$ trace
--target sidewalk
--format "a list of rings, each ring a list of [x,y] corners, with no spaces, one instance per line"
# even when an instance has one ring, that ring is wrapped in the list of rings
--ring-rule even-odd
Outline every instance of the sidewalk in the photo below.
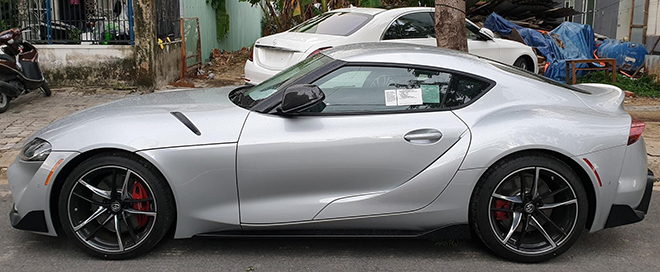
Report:
[[[70,87],[54,90],[52,97],[44,97],[41,92],[33,92],[27,95],[11,101],[10,108],[7,112],[0,114],[0,180],[3,177],[7,167],[15,158],[25,139],[45,126],[58,119],[71,114],[77,111],[133,95],[140,95],[131,91],[120,91],[101,88],[86,88],[82,89]]]

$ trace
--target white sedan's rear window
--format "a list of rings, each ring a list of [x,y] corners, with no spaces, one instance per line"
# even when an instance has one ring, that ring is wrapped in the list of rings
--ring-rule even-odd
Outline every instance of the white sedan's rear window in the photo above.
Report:
[[[297,32],[321,34],[343,36],[349,36],[367,23],[373,16],[365,14],[350,12],[332,12],[323,14],[304,22],[290,30],[292,32]]]

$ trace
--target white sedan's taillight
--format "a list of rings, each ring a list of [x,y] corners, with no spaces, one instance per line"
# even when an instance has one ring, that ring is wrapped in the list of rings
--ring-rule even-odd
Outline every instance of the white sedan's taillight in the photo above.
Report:
[[[321,48],[320,48],[312,52],[307,58],[314,57],[312,56],[316,55],[322,51],[328,49],[333,48],[331,47],[323,47]]]

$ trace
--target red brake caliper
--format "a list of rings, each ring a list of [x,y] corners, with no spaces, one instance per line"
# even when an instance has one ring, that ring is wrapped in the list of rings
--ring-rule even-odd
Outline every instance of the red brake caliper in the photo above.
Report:
[[[148,198],[147,192],[141,183],[135,182],[133,189],[133,193],[132,195],[133,199],[144,199]],[[147,201],[143,202],[137,202],[133,204],[133,209],[141,211],[148,211],[151,204]],[[145,215],[135,215],[139,226],[142,227],[146,226],[148,222],[148,217]]]
[[[495,212],[496,220],[505,220],[510,218],[510,212],[501,211],[497,211]],[[495,207],[497,208],[508,209],[510,208],[510,204],[508,201],[502,200],[495,200]]]

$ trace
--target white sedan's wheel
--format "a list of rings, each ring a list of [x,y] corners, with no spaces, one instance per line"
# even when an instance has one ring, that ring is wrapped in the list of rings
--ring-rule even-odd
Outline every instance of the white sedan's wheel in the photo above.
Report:
[[[514,261],[523,262],[537,262],[547,260],[564,252],[575,242],[584,228],[587,215],[587,201],[586,194],[576,174],[564,163],[551,156],[536,154],[537,155],[521,156],[499,162],[488,170],[475,190],[471,207],[471,224],[484,243],[497,254]]]
[[[144,253],[161,240],[173,222],[173,201],[172,194],[167,184],[153,168],[138,158],[117,154],[106,154],[93,157],[79,165],[67,179],[60,194],[59,204],[60,218],[65,232],[71,237],[75,237],[77,242],[91,254],[105,258],[116,259],[129,258]]]
[[[528,62],[524,57],[520,57],[514,62],[513,66],[520,68],[520,69],[533,72],[533,70],[531,66]]]

